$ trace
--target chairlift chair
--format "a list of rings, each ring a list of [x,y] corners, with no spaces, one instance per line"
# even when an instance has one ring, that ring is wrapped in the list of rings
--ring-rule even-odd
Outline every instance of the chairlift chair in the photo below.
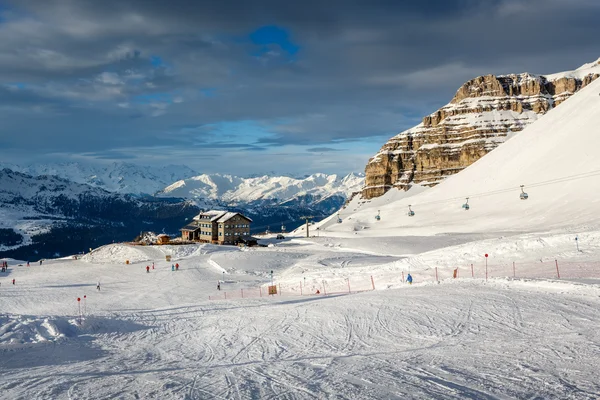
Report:
[[[407,214],[410,217],[414,216],[415,214],[413,210],[412,212],[411,205],[410,205],[408,206],[409,210]]]
[[[470,208],[469,204],[468,203],[469,198],[467,196],[466,201],[467,202],[463,204],[462,207],[463,208],[466,210],[469,210]]]
[[[524,193],[524,185],[520,185],[521,189],[520,198],[522,200],[526,200],[528,199],[528,195],[525,191]]]

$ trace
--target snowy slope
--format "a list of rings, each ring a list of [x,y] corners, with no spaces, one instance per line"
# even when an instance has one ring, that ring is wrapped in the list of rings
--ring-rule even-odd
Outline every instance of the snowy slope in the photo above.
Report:
[[[463,171],[433,188],[420,193],[411,189],[408,193],[388,193],[382,197],[365,202],[357,198],[340,213],[344,222],[338,225],[334,217],[323,223],[323,229],[346,234],[375,235],[429,235],[452,232],[495,232],[543,230],[565,228],[590,229],[600,227],[600,158],[597,153],[600,142],[600,79],[588,86],[499,147]],[[520,185],[524,185],[530,197],[525,201],[519,200]],[[410,203],[416,215],[411,218],[405,216]],[[469,196],[470,210],[465,211],[461,206]],[[381,213],[381,221],[374,220],[379,209]]]
[[[105,246],[79,260],[65,259],[45,261],[44,265],[20,266],[10,259],[9,275],[0,275],[0,399],[50,398],[55,399],[95,398],[225,399],[278,398],[301,399],[410,399],[505,398],[594,399],[600,390],[596,372],[600,366],[599,335],[597,327],[600,322],[600,285],[569,282],[492,279],[486,283],[483,279],[444,280],[441,284],[401,285],[399,271],[385,270],[397,257],[366,254],[299,241],[289,241],[272,248],[242,250],[225,246],[129,246],[118,244]],[[354,273],[362,269],[375,273],[375,282],[381,290],[353,294],[315,295],[316,289],[334,289],[336,280],[360,290],[371,287],[370,277]],[[275,271],[274,283],[282,288],[283,295],[261,298],[258,287],[270,284],[270,269]],[[291,292],[285,280],[294,274],[298,281],[305,277],[304,296]],[[164,255],[171,255],[181,268],[173,273]],[[222,291],[216,291],[216,281],[222,280]],[[449,258],[459,253],[445,252]],[[144,272],[147,265],[156,267]],[[94,289],[100,281],[101,291]]]
[[[176,182],[159,192],[158,196],[165,196],[198,199],[212,199],[234,204],[239,203],[247,203],[259,200],[276,199],[282,202],[289,201],[299,196],[311,195],[323,198],[337,195],[346,198],[354,192],[360,191],[364,182],[364,177],[358,174],[350,174],[341,178],[336,175],[314,174],[302,179],[281,176],[277,177],[264,176],[253,178],[241,178],[236,176],[215,174],[209,175],[204,174]]]

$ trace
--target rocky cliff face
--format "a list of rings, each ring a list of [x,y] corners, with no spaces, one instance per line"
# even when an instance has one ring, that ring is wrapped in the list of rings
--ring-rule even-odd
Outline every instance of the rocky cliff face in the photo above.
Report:
[[[525,73],[500,76],[489,75],[481,76],[467,82],[460,87],[450,103],[430,115],[426,116],[420,124],[393,137],[369,161],[365,169],[366,177],[362,194],[366,199],[380,196],[392,188],[407,190],[414,183],[433,187],[447,176],[457,173],[479,159],[502,143],[513,134],[520,131],[539,117],[564,101],[579,90],[600,76],[600,59],[576,70],[544,76]]]

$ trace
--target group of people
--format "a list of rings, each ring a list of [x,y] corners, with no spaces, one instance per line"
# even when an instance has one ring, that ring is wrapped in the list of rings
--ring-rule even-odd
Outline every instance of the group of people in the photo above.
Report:
[[[179,267],[179,265],[177,262],[176,264],[172,264],[172,271],[178,271]],[[150,265],[146,266],[146,272],[149,273],[150,271]],[[152,270],[156,269],[155,268],[154,261],[152,264]]]

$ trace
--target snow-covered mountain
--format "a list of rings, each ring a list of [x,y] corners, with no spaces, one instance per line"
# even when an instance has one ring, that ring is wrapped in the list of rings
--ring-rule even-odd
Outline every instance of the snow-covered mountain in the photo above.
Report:
[[[471,233],[500,232],[524,232],[557,230],[561,232],[579,232],[600,228],[600,158],[597,150],[600,146],[600,79],[596,79],[558,107],[553,109],[500,146],[461,172],[448,178],[438,185],[429,189],[416,185],[407,191],[390,191],[381,197],[370,199],[357,197],[340,213],[343,223],[338,223],[334,215],[322,223],[324,231],[381,236],[397,235],[400,226],[405,235],[433,235],[451,232]],[[528,200],[520,200],[521,184],[528,195]],[[410,206],[415,213],[412,217],[406,216]],[[468,210],[460,206],[467,202],[470,206]],[[380,212],[380,221],[374,218]]]
[[[213,174],[209,175],[205,174],[178,181],[161,190],[157,195],[163,197],[177,197],[202,200],[215,200],[234,205],[259,201],[270,200],[286,203],[301,197],[311,196],[316,199],[322,200],[335,196],[347,198],[355,192],[360,191],[364,183],[364,176],[353,173],[341,178],[337,175],[330,175],[318,173],[302,179],[282,176],[273,177],[265,176],[250,178],[244,178],[228,175]]]
[[[176,232],[184,224],[185,220],[198,213],[198,209],[192,202],[131,196],[107,191],[103,189],[49,175],[33,176],[3,168],[0,172],[0,256],[43,257],[56,254],[72,254],[95,246],[113,241],[131,240],[142,230]]]
[[[475,78],[462,85],[449,103],[430,115],[424,117],[420,124],[393,137],[369,161],[365,169],[366,177],[363,196],[369,198],[378,197],[391,188],[408,189],[413,183],[432,187],[449,176],[459,172],[537,120],[547,112],[554,109],[575,93],[588,85],[600,76],[600,59],[574,70],[548,75],[539,75],[527,73],[493,76],[488,75]]]
[[[68,163],[34,164],[27,165],[0,164],[0,168],[6,168],[33,176],[52,175],[66,179],[70,181],[104,189],[112,192],[132,194],[151,194],[178,180],[199,174],[187,166],[179,165],[157,166],[158,167],[141,166],[129,163],[117,162],[102,166],[73,162]]]

